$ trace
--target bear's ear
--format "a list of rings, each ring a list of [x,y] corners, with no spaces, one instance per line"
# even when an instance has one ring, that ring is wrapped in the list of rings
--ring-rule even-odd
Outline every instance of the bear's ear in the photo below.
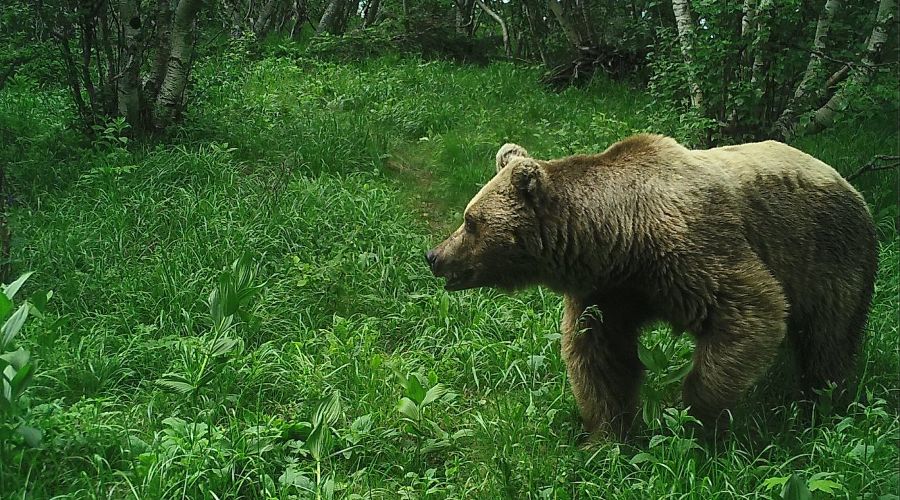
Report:
[[[510,163],[511,173],[510,171],[511,182],[518,192],[524,196],[529,198],[533,198],[546,180],[546,172],[537,160],[530,158],[514,158]]]
[[[517,157],[530,158],[528,152],[522,147],[516,144],[510,143],[505,143],[498,151],[496,155],[496,172],[499,173],[512,159]]]

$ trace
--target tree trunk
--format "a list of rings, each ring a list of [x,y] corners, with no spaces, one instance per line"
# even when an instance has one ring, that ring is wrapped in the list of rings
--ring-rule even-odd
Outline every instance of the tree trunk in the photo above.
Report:
[[[589,0],[576,0],[582,18],[585,38],[589,46],[596,47],[597,45],[597,38],[595,35],[592,24],[590,14]]]
[[[527,2],[522,2],[522,8],[531,32],[531,38],[541,59],[542,63],[545,67],[550,66],[543,47],[543,37],[544,29],[539,29],[533,13],[532,9]],[[546,26],[545,24],[541,24],[542,28]]]
[[[359,10],[360,0],[347,0],[345,3],[345,9],[342,13],[340,20],[339,31],[341,33],[345,33],[351,20],[354,16],[358,16]]]
[[[268,0],[263,6],[253,26],[253,30],[257,38],[263,38],[268,32],[271,26],[271,22],[273,14],[278,6],[278,0]]]
[[[848,105],[851,96],[847,94],[852,90],[863,87],[870,81],[875,72],[875,65],[879,60],[883,46],[888,38],[888,29],[896,17],[896,0],[880,0],[875,22],[866,51],[860,64],[853,69],[840,89],[820,108],[815,112],[806,130],[807,133],[816,133],[833,124],[836,115]]]
[[[501,29],[505,53],[507,58],[511,56],[509,40],[509,36],[506,23],[504,21],[497,13],[492,10],[481,0],[475,0],[477,4],[482,10],[496,21],[500,25]]]
[[[548,0],[548,7],[554,15],[562,28],[566,37],[573,46],[579,50],[586,50],[590,48],[587,42],[575,22],[568,14],[559,0]]]
[[[97,92],[93,82],[91,71],[91,52],[93,44],[94,34],[94,24],[91,19],[83,18],[80,25],[81,29],[81,45],[82,51],[81,72],[81,76],[84,88],[88,95],[91,112],[96,116],[102,112],[106,113],[114,110],[104,109],[103,102],[98,100]]]
[[[684,60],[688,67],[689,82],[692,106],[697,109],[702,109],[703,102],[702,93],[697,81],[695,74],[695,68],[693,58],[693,53],[692,42],[694,34],[694,27],[690,9],[689,0],[673,0],[673,10],[675,15],[679,39]]]
[[[141,29],[141,21],[138,9],[138,0],[120,0],[119,9],[120,20],[124,34],[122,58],[124,62],[118,87],[118,109],[119,115],[124,116],[133,131],[141,133],[143,129],[140,118],[140,82],[139,73],[142,57],[139,36]]]
[[[154,115],[154,125],[160,129],[164,128],[173,121],[181,110],[184,91],[186,86],[192,58],[194,35],[194,22],[198,11],[201,5],[201,0],[179,0],[173,19],[170,49],[166,72],[155,106]]]
[[[325,32],[332,34],[340,34],[339,28],[341,23],[340,18],[344,11],[344,0],[330,0],[321,19],[316,32],[322,33]]]
[[[774,132],[786,142],[793,138],[797,115],[797,108],[803,106],[824,89],[821,84],[824,77],[823,73],[824,69],[823,55],[827,48],[827,43],[831,25],[836,11],[840,8],[840,0],[827,0],[818,20],[813,46],[807,67],[800,82],[795,90],[794,94],[774,126]]]
[[[476,5],[474,0],[454,0],[454,4],[456,5],[456,31],[461,34],[468,36],[472,36],[475,30],[474,9]]]
[[[756,6],[756,0],[744,0],[742,11],[741,32],[741,36],[744,40],[748,40],[750,36],[752,36],[754,29],[754,22]]]
[[[380,0],[368,0],[366,4],[364,16],[363,27],[366,28],[374,25],[377,19],[378,13],[380,6]]]
[[[155,102],[159,91],[160,86],[165,77],[170,52],[172,32],[171,31],[171,20],[172,14],[169,0],[157,0],[156,23],[153,42],[154,57],[150,70],[150,75],[144,87],[144,95],[147,102]]]
[[[768,21],[768,15],[774,0],[761,0],[755,15],[756,21],[754,48],[754,55],[751,70],[751,82],[756,89],[765,64],[763,46],[768,42],[769,38],[766,24]]]
[[[294,40],[298,39],[301,33],[302,28],[304,24],[308,19],[308,6],[305,0],[294,0],[292,7],[292,11],[294,19],[294,23],[291,29],[290,37]]]
[[[103,104],[104,109],[109,110],[117,109],[117,101],[118,97],[116,93],[117,81],[116,83],[117,65],[117,60],[116,56],[117,52],[113,49],[112,32],[111,24],[105,8],[100,8],[98,17],[100,30],[100,41],[102,52],[105,56],[106,60],[106,82],[101,89]],[[101,64],[98,64],[98,74],[102,75],[103,68]],[[101,59],[98,53],[97,59],[99,63]]]
[[[95,123],[96,116],[89,110],[82,96],[81,81],[78,75],[73,53],[69,44],[69,39],[68,35],[71,31],[71,26],[65,26],[63,29],[63,34],[58,35],[57,39],[66,71],[66,75],[76,108],[80,116],[85,127],[90,131],[90,126]]]

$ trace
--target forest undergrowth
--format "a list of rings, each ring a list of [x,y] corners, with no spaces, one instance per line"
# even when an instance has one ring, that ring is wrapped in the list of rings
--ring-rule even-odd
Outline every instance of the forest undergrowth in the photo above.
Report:
[[[89,145],[67,126],[74,112],[63,90],[38,89],[25,78],[13,80],[0,93],[0,116],[14,142],[2,155],[16,192],[10,211],[15,272],[33,271],[20,296],[52,296],[15,339],[29,351],[37,369],[22,402],[24,420],[43,435],[39,447],[4,445],[0,451],[0,498],[637,498],[771,498],[791,490],[817,498],[897,499],[900,491],[900,364],[897,314],[900,289],[895,172],[869,172],[853,181],[869,201],[879,229],[881,265],[860,371],[860,389],[849,409],[832,407],[827,393],[817,405],[783,395],[784,378],[772,375],[753,392],[736,415],[734,435],[712,445],[691,436],[678,387],[692,344],[659,324],[642,337],[642,359],[648,368],[639,428],[629,442],[586,447],[559,353],[561,298],[539,288],[511,295],[485,290],[447,294],[424,265],[423,252],[459,223],[463,205],[492,174],[494,151],[507,140],[522,144],[537,158],[598,151],[633,132],[659,132],[696,145],[701,138],[685,117],[667,111],[642,92],[598,77],[588,86],[555,93],[537,83],[537,69],[504,63],[475,67],[392,57],[342,64],[282,56],[247,61],[228,51],[197,63],[195,96],[184,123],[164,142],[129,142],[123,121],[111,121]],[[794,144],[849,175],[878,154],[898,154],[898,129],[890,116],[847,121]]]

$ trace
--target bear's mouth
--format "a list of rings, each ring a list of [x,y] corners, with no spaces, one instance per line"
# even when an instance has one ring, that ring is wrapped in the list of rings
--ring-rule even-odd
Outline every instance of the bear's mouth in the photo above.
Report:
[[[472,271],[462,271],[458,272],[448,273],[445,277],[446,281],[444,287],[446,291],[450,292],[463,290],[473,288],[472,279],[474,274]]]

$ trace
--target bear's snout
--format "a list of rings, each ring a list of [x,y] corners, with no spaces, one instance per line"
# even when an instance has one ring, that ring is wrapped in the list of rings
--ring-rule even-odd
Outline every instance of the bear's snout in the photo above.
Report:
[[[425,258],[428,265],[433,274],[435,273],[435,269],[437,261],[437,253],[432,249],[425,254]]]

